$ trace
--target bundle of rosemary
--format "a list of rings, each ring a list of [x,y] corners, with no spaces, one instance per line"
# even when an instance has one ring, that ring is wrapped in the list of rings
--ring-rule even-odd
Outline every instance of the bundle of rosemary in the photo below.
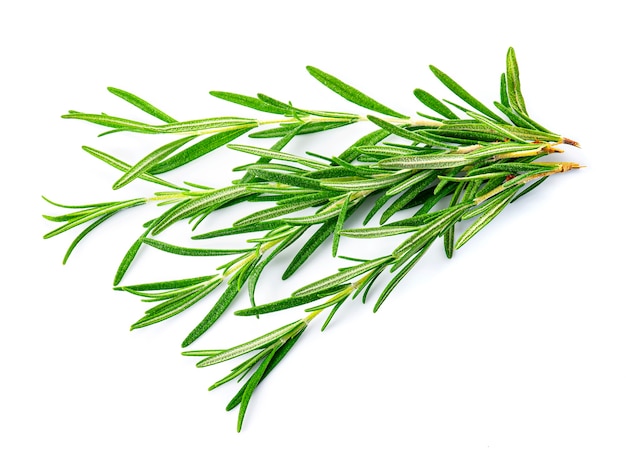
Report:
[[[110,92],[159,120],[152,124],[101,114],[70,112],[63,118],[83,120],[109,128],[105,134],[125,131],[143,134],[173,134],[177,136],[133,165],[95,148],[83,147],[85,151],[122,172],[112,188],[119,189],[138,179],[163,187],[152,196],[120,201],[81,205],[51,204],[69,211],[57,216],[44,217],[61,225],[43,236],[47,239],[79,226],[85,226],[66,250],[64,263],[82,238],[119,211],[153,203],[166,210],[145,224],[140,236],[125,254],[114,277],[115,289],[135,294],[152,305],[130,328],[146,327],[180,314],[222,286],[222,292],[202,320],[181,343],[186,348],[205,333],[224,313],[246,286],[251,306],[234,312],[240,316],[257,316],[306,305],[303,318],[227,350],[191,350],[182,354],[202,358],[196,366],[205,367],[247,355],[229,374],[211,386],[210,390],[236,378],[247,379],[228,405],[229,410],[239,406],[238,431],[255,388],[289,352],[314,318],[325,313],[324,330],[345,302],[360,296],[363,302],[379,279],[389,278],[372,306],[375,312],[439,237],[443,239],[444,251],[449,258],[508,206],[552,175],[580,167],[576,163],[536,161],[549,154],[561,152],[560,145],[578,146],[576,142],[549,131],[529,116],[520,87],[519,73],[514,51],[509,49],[500,87],[500,100],[494,103],[497,112],[480,102],[445,73],[431,65],[433,73],[462,103],[441,100],[422,89],[415,89],[414,95],[432,114],[418,112],[419,118],[410,118],[376,101],[333,76],[313,67],[306,68],[312,76],[332,91],[369,111],[370,115],[303,109],[263,94],[252,97],[228,92],[210,92],[215,97],[272,115],[269,119],[221,117],[181,122],[137,96],[111,87]],[[290,297],[257,306],[254,293],[261,274],[286,249],[300,241],[300,247],[284,270],[283,280],[293,275],[326,240],[332,239],[332,257],[336,256],[341,238],[370,239],[406,235],[390,254],[373,259],[347,258],[351,265],[296,290]],[[180,256],[231,256],[217,271],[196,277],[132,285],[120,285],[133,260],[144,245]],[[192,240],[208,240],[230,235],[254,233],[246,247],[231,249],[191,248],[166,243],[157,237],[171,226],[187,220],[194,230],[211,214],[223,208],[252,202],[269,202],[270,206],[237,220],[229,227],[193,235]],[[167,173],[224,146],[258,159],[235,169],[244,175],[229,186],[217,189],[193,183],[174,184],[162,177]],[[294,137],[336,129],[358,122],[372,123],[373,129],[338,156],[291,154],[288,145]],[[272,148],[231,143],[248,133],[248,139],[277,138]],[[367,212],[362,227],[346,229],[345,224],[359,210]],[[458,222],[472,221],[460,235],[454,234]],[[379,226],[365,226],[379,213]],[[414,209],[409,217],[397,218],[399,212]]]

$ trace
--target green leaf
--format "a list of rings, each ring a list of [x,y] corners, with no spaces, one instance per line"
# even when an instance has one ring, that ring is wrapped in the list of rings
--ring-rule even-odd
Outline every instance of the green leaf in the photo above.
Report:
[[[195,240],[206,239],[231,235],[242,234],[270,230],[277,228],[284,225],[281,221],[277,220],[273,221],[264,221],[249,225],[244,225],[216,230],[198,235],[193,236],[192,239]]]
[[[408,172],[403,172],[399,173],[391,173],[381,174],[370,179],[339,178],[333,179],[326,179],[321,181],[321,185],[325,188],[343,191],[372,191],[392,186],[406,179],[412,173]]]
[[[173,298],[152,309],[141,319],[131,326],[131,330],[142,328],[161,322],[174,316],[184,311],[198,302],[205,297],[219,285],[219,281],[199,288],[179,297]]]
[[[150,168],[149,172],[153,174],[159,174],[173,170],[199,158],[236,139],[252,129],[252,127],[245,127],[240,129],[235,129],[217,133],[202,140],[166,159],[159,162]]]
[[[325,290],[337,285],[341,284],[357,276],[373,269],[379,266],[387,264],[395,259],[391,256],[384,256],[361,264],[344,269],[332,275],[307,285],[299,289],[291,295],[295,297],[307,295]]]
[[[441,115],[445,118],[450,119],[458,119],[459,117],[453,112],[442,102],[427,92],[421,89],[415,89],[414,92],[415,97],[423,104],[432,110]]]
[[[492,199],[498,204],[493,205],[484,213],[468,228],[461,235],[458,239],[455,246],[457,250],[467,242],[497,216],[510,202],[513,198],[515,194],[519,190],[519,186],[505,191],[493,198]]]
[[[283,274],[282,279],[285,280],[291,276],[328,238],[333,232],[336,226],[336,219],[330,219],[322,224],[318,230],[309,238],[294,257],[289,265]],[[365,200],[360,200],[347,210],[346,219],[349,219],[364,201]]]
[[[264,374],[267,369],[276,350],[273,350],[263,361],[248,381],[242,396],[238,418],[237,431],[240,432],[241,430],[246,411],[253,392],[262,379]]]
[[[89,221],[102,217],[109,214],[115,213],[121,210],[145,204],[147,200],[141,198],[131,200],[109,203],[78,213],[75,218],[69,219],[67,223],[44,235],[44,239],[48,239]],[[44,216],[45,218],[52,219],[53,217]]]
[[[381,157],[385,158],[387,157],[404,156],[416,154],[416,150],[410,145],[397,145],[399,144],[390,145],[384,144],[386,145],[376,145],[366,146],[360,147],[360,152],[369,155],[377,157]]]
[[[516,153],[520,153],[524,156],[533,156],[538,153],[548,145],[544,143],[528,143],[524,142],[520,143],[514,142],[505,142],[501,143],[497,143],[483,146],[465,155],[471,158],[482,158],[495,157],[503,155],[508,155]]]
[[[430,239],[437,237],[448,229],[450,225],[454,224],[460,219],[462,215],[472,204],[468,203],[459,205],[454,208],[450,208],[438,218],[423,226],[421,230],[412,235],[403,242],[394,250],[393,255],[396,259],[407,253],[415,253],[430,242]]]
[[[377,212],[385,206],[386,204],[393,196],[385,194],[382,194],[376,201],[364,219],[363,225],[367,225]]]
[[[469,93],[445,73],[431,65],[430,68],[434,75],[449,89],[461,99],[480,112],[494,120],[504,123],[506,122]]]
[[[506,81],[507,93],[511,108],[524,115],[528,115],[523,97],[521,92],[521,88],[519,76],[519,71],[515,54],[514,49],[510,47],[507,54],[506,63]]]
[[[307,69],[310,74],[324,85],[345,99],[355,104],[370,110],[398,118],[407,119],[408,117],[397,112],[376,101],[355,88],[341,81],[335,77],[316,68],[308,65]]]
[[[404,170],[405,169],[417,169],[421,170],[438,169],[443,169],[471,164],[475,160],[467,155],[459,154],[448,154],[444,155],[440,154],[428,154],[424,155],[420,155],[401,157],[390,158],[379,161],[378,165],[383,168]]]
[[[248,280],[248,288],[250,301],[253,307],[256,306],[255,297],[256,286],[261,274],[265,268],[275,257],[292,244],[308,229],[303,226],[288,236],[261,262],[257,265],[251,273]]]
[[[474,136],[478,140],[489,142],[500,140],[504,140],[504,137],[492,129],[474,120],[446,120],[443,126],[435,130],[447,136],[456,136],[463,135],[469,138]],[[517,114],[527,122],[532,124],[535,127],[531,129],[503,124],[508,129],[526,141],[561,141],[561,137],[548,131],[544,128],[540,127],[532,120],[525,115]]]
[[[192,343],[203,334],[218,320],[235,298],[239,291],[239,286],[237,282],[231,282],[210,311],[203,319],[189,334],[184,340],[181,347],[186,347]]]
[[[423,181],[428,180],[432,180],[433,172],[427,171],[422,171],[411,176],[402,182],[394,186],[387,190],[385,194],[388,196],[393,196],[411,188],[415,186]]]
[[[240,379],[250,372],[253,367],[261,360],[267,357],[267,355],[273,351],[273,348],[270,348],[258,353],[236,367],[232,369],[230,374],[218,381],[211,385],[208,390],[210,391],[240,376]]]
[[[227,202],[245,195],[249,193],[245,186],[233,185],[235,186],[226,187],[221,189],[209,191],[204,195],[188,201],[178,207],[155,225],[152,234],[157,235],[176,222],[195,215],[214,206],[222,205]]]
[[[453,255],[454,249],[455,225],[454,223],[443,233],[444,241],[444,250],[447,258],[451,259]],[[461,198],[461,194],[465,188],[466,184],[460,183],[462,184],[458,184],[450,200],[449,208],[452,208],[458,204]],[[455,175],[457,172],[455,169],[454,171]]]
[[[330,202],[329,204],[321,208],[319,211],[312,215],[308,215],[300,217],[293,217],[282,219],[285,223],[293,225],[312,225],[328,221],[339,215],[341,211],[341,207],[334,202]],[[349,205],[351,209],[364,201],[362,197],[350,201]]]
[[[303,123],[296,126],[277,141],[271,148],[273,150],[279,151],[283,149],[295,136],[299,134],[302,129],[307,125],[307,123]],[[256,177],[250,172],[247,172],[241,180],[235,181],[232,183],[249,183],[253,182],[258,181]],[[271,159],[262,157],[257,160],[256,164],[259,165],[266,164],[270,163]]]
[[[467,111],[468,115],[484,124],[504,136],[508,139],[513,140],[520,142],[524,142],[524,139],[520,137],[516,134],[509,128],[499,124],[492,121],[486,117],[478,113]]]
[[[75,248],[86,235],[90,233],[90,232],[109,218],[113,216],[117,212],[113,212],[102,217],[94,222],[82,231],[72,242],[68,248],[62,262],[64,266]]]
[[[299,156],[284,152],[252,146],[233,144],[229,144],[228,148],[245,153],[276,160],[281,160],[295,163],[315,169],[323,169],[327,167],[325,164],[300,157]]]
[[[255,212],[234,222],[233,226],[237,226],[242,225],[247,226],[261,222],[267,221],[302,210],[307,209],[313,206],[326,202],[326,198],[320,198],[316,193],[311,199],[287,205],[277,205],[273,207]]]
[[[152,127],[157,133],[168,134],[180,134],[191,133],[195,135],[199,135],[218,130],[222,131],[229,129],[242,129],[246,127],[257,127],[258,123],[255,119],[236,117],[216,117],[175,123],[171,123],[166,125]]]
[[[291,338],[277,350],[276,350],[263,374],[261,381],[278,365],[302,335],[304,331],[304,329]],[[228,404],[226,408],[228,412],[240,404],[245,390],[247,386],[246,382]]]
[[[447,143],[438,141],[422,134],[421,130],[412,131],[400,126],[388,122],[368,114],[368,119],[373,123],[386,130],[390,133],[398,136],[418,143],[422,143],[428,145],[449,147]]]
[[[332,162],[337,164],[337,168],[341,168],[357,177],[371,178],[373,176],[380,174],[380,171],[369,167],[354,165],[343,160],[338,157],[333,157]]]
[[[165,290],[184,288],[213,280],[219,277],[218,275],[212,275],[210,276],[205,276],[175,280],[131,285],[120,287],[116,287],[115,290],[122,290],[136,292],[148,291]]]
[[[347,286],[343,284],[341,285],[335,285],[327,289],[303,295],[289,297],[276,301],[241,310],[235,311],[235,315],[240,316],[253,316],[275,312],[296,307],[316,301],[324,297],[333,295]]]
[[[337,219],[333,237],[332,246],[332,256],[335,257],[337,253],[341,231],[346,220],[350,202],[350,193],[344,199],[340,212]]]
[[[549,176],[546,176],[536,181],[530,185],[526,187],[518,194],[512,199],[511,203],[515,202],[517,200],[537,187],[545,181],[548,177]]]
[[[406,189],[401,196],[388,207],[382,214],[380,219],[380,223],[383,224],[399,211],[404,209],[412,200],[431,184],[437,175],[437,171],[423,171],[414,175],[414,177],[419,177],[420,181],[415,181],[410,188]]]
[[[423,256],[425,252],[426,253],[432,242],[425,246],[406,264],[403,267],[392,279],[387,285],[379,297],[374,307],[374,312],[377,312],[383,303],[388,297],[393,290]]]
[[[87,146],[82,146],[83,150],[100,160],[123,172],[127,172],[131,167],[130,165],[106,153]],[[143,180],[178,190],[187,190],[187,189],[171,183],[157,177],[156,177],[149,173],[142,173],[137,177]]]
[[[494,105],[504,114],[517,126],[525,128],[534,130],[535,126],[525,120],[522,116],[518,115],[515,111],[497,102],[494,102]]]
[[[166,252],[184,256],[219,256],[246,253],[250,251],[250,249],[212,249],[192,248],[177,246],[146,237],[142,240],[145,244]]]
[[[319,180],[308,178],[294,173],[290,174],[285,174],[264,169],[256,169],[249,169],[252,174],[269,182],[282,183],[288,185],[305,189],[317,190],[324,189],[320,184]]]
[[[147,230],[134,242],[124,256],[117,270],[113,281],[113,285],[116,286],[120,283],[125,274],[132,263],[143,243],[151,229],[150,225]]]
[[[173,118],[151,104],[135,95],[123,90],[111,87],[107,87],[108,91],[119,97],[143,111],[158,119],[167,123],[174,123],[178,121]]]
[[[382,141],[389,136],[389,132],[383,129],[379,129],[368,134],[362,137],[338,156],[338,158],[347,162],[351,162],[355,160],[362,152],[358,149],[363,146],[374,145]]]
[[[297,327],[302,325],[302,321],[299,320],[279,328],[252,340],[225,350],[218,354],[206,358],[198,362],[196,366],[200,368],[217,364],[246,354],[255,350],[267,347],[274,343],[282,337],[286,335]]]
[[[216,91],[210,91],[209,93],[213,96],[227,101],[233,103],[251,108],[255,110],[269,113],[280,114],[282,115],[287,113],[287,111],[281,108],[271,104],[269,104],[257,98],[228,92]]]
[[[298,131],[297,135],[311,134],[321,132],[346,126],[354,123],[357,119],[350,119],[352,120],[340,121],[309,121]],[[249,138],[269,138],[282,137],[289,134],[294,128],[301,125],[301,123],[285,123],[280,127],[268,129],[250,134]]]
[[[338,310],[343,304],[347,299],[348,298],[343,298],[343,299],[337,302],[327,317],[324,323],[321,328],[322,333],[325,330],[332,320]]]
[[[123,131],[151,134],[158,133],[159,131],[157,127],[143,123],[122,118],[109,116],[110,115],[91,114],[76,112],[71,112],[65,115],[61,115],[63,119],[77,119],[112,128]]]
[[[358,228],[342,230],[341,235],[346,237],[355,238],[376,238],[393,236],[410,232],[415,231],[417,227],[413,226],[397,226],[386,226],[370,228]]]
[[[136,164],[129,169],[123,176],[114,183],[113,188],[115,190],[119,189],[128,184],[138,177],[147,172],[156,164],[171,154],[184,144],[195,138],[195,136],[188,136],[169,143],[157,149],[143,158]]]
[[[510,102],[508,96],[506,82],[506,77],[505,73],[501,73],[500,88],[500,104],[505,107],[505,108],[510,109]],[[498,108],[501,110],[499,107]]]

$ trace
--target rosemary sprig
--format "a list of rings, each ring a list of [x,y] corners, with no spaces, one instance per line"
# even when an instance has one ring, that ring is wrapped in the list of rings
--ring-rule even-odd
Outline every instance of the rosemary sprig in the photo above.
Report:
[[[136,95],[110,87],[109,91],[159,121],[154,124],[102,114],[71,112],[63,118],[77,119],[111,128],[102,135],[124,131],[140,134],[174,134],[176,138],[146,155],[133,165],[89,146],[82,149],[122,173],[112,186],[117,190],[139,179],[170,189],[143,198],[78,206],[53,205],[72,210],[64,215],[45,217],[62,225],[45,235],[46,239],[85,224],[68,249],[63,262],[86,235],[119,211],[150,203],[167,209],[144,225],[140,236],[125,254],[114,277],[114,288],[137,295],[151,306],[130,328],[134,329],[156,324],[187,310],[224,285],[221,295],[181,344],[186,347],[205,333],[226,311],[246,285],[251,306],[234,312],[239,316],[258,316],[306,305],[306,317],[228,350],[184,351],[185,355],[205,357],[197,366],[208,366],[255,353],[209,389],[251,375],[228,406],[228,410],[240,405],[238,431],[255,388],[284,357],[315,317],[328,310],[322,329],[326,328],[344,303],[360,296],[364,304],[373,285],[390,274],[373,308],[376,312],[438,238],[443,238],[444,251],[449,258],[513,202],[549,177],[581,166],[567,162],[536,162],[540,157],[561,152],[560,144],[579,146],[576,142],[548,130],[529,116],[522,93],[514,49],[509,49],[500,87],[500,100],[490,109],[440,69],[430,66],[433,73],[461,102],[441,100],[419,87],[413,94],[433,114],[420,114],[415,120],[392,109],[320,69],[307,67],[310,74],[332,91],[372,113],[362,114],[304,109],[263,94],[251,96],[212,90],[212,96],[277,117],[265,119],[224,116],[181,122]],[[291,276],[331,237],[331,256],[338,256],[341,237],[368,239],[405,235],[405,239],[390,253],[371,260],[351,259],[354,264],[298,289],[289,297],[258,306],[255,300],[256,287],[265,268],[276,261],[278,255],[302,238],[313,227],[316,231],[304,241],[284,271],[283,280]],[[182,256],[233,256],[214,272],[191,278],[119,286],[143,246]],[[186,220],[194,230],[214,211],[249,202],[273,203],[234,222],[231,227],[211,230],[191,237],[201,241],[237,234],[251,234],[246,247],[225,249],[182,247],[160,239],[170,227]],[[234,169],[246,173],[229,186],[217,189],[200,184],[185,183],[182,187],[158,176],[186,165],[225,145],[258,159]],[[339,128],[358,122],[372,123],[374,130],[356,141],[340,155],[329,157],[314,153],[301,156],[288,151],[289,142],[298,136]],[[380,213],[379,227],[346,228],[346,223],[362,208],[369,208],[363,225]],[[278,138],[272,148],[234,142],[246,134],[251,138]],[[457,222],[474,219],[460,235],[455,234]],[[395,218],[399,212],[416,209],[411,217]]]

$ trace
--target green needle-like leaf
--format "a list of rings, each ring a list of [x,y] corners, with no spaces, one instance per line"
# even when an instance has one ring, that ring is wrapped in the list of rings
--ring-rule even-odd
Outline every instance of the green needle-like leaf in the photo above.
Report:
[[[250,134],[249,138],[270,138],[283,137],[291,132],[298,126],[302,126],[297,135],[311,134],[339,128],[352,124],[357,121],[354,119],[343,121],[309,121],[304,124],[300,123],[287,123],[280,127],[267,129]]]
[[[200,361],[195,365],[200,368],[214,365],[243,355],[258,349],[266,347],[275,342],[293,330],[297,327],[302,325],[302,321],[296,321],[275,330],[255,339],[223,351],[217,355],[211,356]]]
[[[322,163],[299,157],[289,153],[276,151],[276,150],[262,148],[251,146],[230,144],[228,147],[234,150],[274,160],[281,160],[300,164],[306,167],[310,167],[314,169],[323,169],[327,167]]]
[[[71,254],[75,248],[86,235],[90,233],[90,232],[109,218],[113,216],[117,212],[113,212],[104,216],[97,220],[82,231],[73,241],[68,248],[62,262],[65,265]]]
[[[450,90],[461,99],[480,112],[494,120],[504,123],[506,122],[474,97],[451,78],[446,74],[431,64],[430,68],[434,75]]]
[[[123,90],[111,87],[107,89],[113,94],[119,97],[143,111],[158,119],[167,123],[175,123],[178,121],[173,118],[151,104],[135,95]]]
[[[234,185],[217,190],[213,190],[208,192],[204,195],[188,201],[178,207],[155,225],[152,234],[157,235],[176,222],[196,215],[204,210],[217,206],[222,205],[230,201],[243,196],[249,193],[245,186]]]
[[[528,115],[523,97],[521,91],[519,72],[514,50],[512,47],[508,50],[506,62],[506,84],[508,99],[512,108],[521,114]]]
[[[82,146],[83,150],[100,160],[125,173],[131,169],[130,165],[110,155],[103,152],[87,146]],[[143,180],[178,190],[187,190],[187,189],[173,184],[154,176],[150,173],[142,173],[137,177]]]
[[[264,169],[257,169],[253,168],[249,171],[256,176],[270,182],[282,183],[288,185],[301,188],[314,190],[323,188],[320,184],[319,180],[308,178],[294,173],[290,174],[285,174]]]
[[[120,283],[125,274],[135,258],[139,250],[143,244],[147,236],[151,230],[151,225],[131,246],[124,256],[117,270],[114,278],[113,285],[116,286]]]
[[[249,249],[210,249],[194,248],[182,247],[170,244],[150,238],[144,238],[143,243],[151,246],[160,250],[174,254],[185,256],[219,256],[236,254],[249,252]]]
[[[171,154],[184,144],[195,138],[195,136],[188,136],[169,143],[157,149],[145,157],[132,167],[119,179],[115,183],[112,188],[116,190],[128,184],[135,179],[148,171],[156,164]]]
[[[256,306],[255,296],[256,286],[260,277],[262,272],[273,259],[296,241],[299,237],[303,235],[307,228],[305,226],[298,228],[286,237],[281,242],[263,261],[258,264],[250,274],[248,281],[249,298],[253,307]]]
[[[334,232],[332,244],[332,256],[335,257],[337,253],[341,231],[345,222],[350,203],[350,195],[348,194],[344,199],[340,212],[338,216]]]
[[[427,92],[421,89],[415,89],[414,92],[415,97],[426,106],[437,113],[448,119],[458,119],[459,117],[453,112],[442,102]]]
[[[351,102],[373,111],[394,117],[404,119],[409,118],[397,112],[376,101],[355,88],[343,82],[337,78],[312,66],[307,66],[307,69],[310,74],[324,85],[342,97]]]
[[[390,256],[385,256],[345,269],[337,273],[310,284],[297,290],[293,294],[294,297],[304,296],[326,290],[354,278],[379,266],[390,263],[394,258]]]
[[[492,198],[497,203],[489,207],[489,210],[482,214],[458,239],[455,246],[457,250],[461,247],[498,215],[510,202],[519,188],[519,184],[518,186],[503,192],[496,197]]]
[[[277,350],[276,350],[264,372],[263,376],[261,377],[261,381],[278,365],[295,344],[302,335],[304,331],[304,329],[291,338]],[[247,383],[242,386],[242,387],[229,403],[226,408],[228,412],[240,404],[245,390],[247,387]]]
[[[415,231],[417,227],[411,226],[382,226],[384,227],[366,228],[359,228],[342,230],[341,235],[346,237],[355,238],[376,238],[393,236],[410,232]]]
[[[107,203],[104,205],[97,206],[92,209],[77,213],[74,218],[68,219],[66,224],[44,235],[44,239],[48,239],[89,221],[94,220],[109,214],[115,213],[121,210],[145,204],[146,200],[142,198],[112,203]],[[49,216],[48,219],[52,219]]]
[[[186,347],[192,343],[208,330],[222,315],[235,298],[241,288],[236,281],[228,284],[228,286],[214,306],[198,325],[194,328],[184,340],[181,347]]]
[[[371,145],[375,145],[383,140],[389,136],[389,133],[383,129],[378,130],[374,131],[369,134],[365,135],[339,155],[338,158],[339,158],[347,162],[352,162],[361,154],[360,147]]]
[[[235,315],[240,316],[253,316],[275,312],[296,307],[313,302],[325,297],[333,295],[347,286],[346,284],[338,284],[326,289],[307,294],[289,297],[284,299],[245,309],[235,311]]]
[[[276,351],[274,349],[263,361],[257,369],[252,375],[247,384],[242,396],[238,418],[237,427],[237,431],[240,432],[242,427],[246,411],[253,392],[259,384],[271,361]]]
[[[331,219],[324,222],[320,227],[305,243],[292,260],[283,274],[282,279],[285,280],[295,273],[306,261],[330,236],[336,228],[336,219]],[[349,218],[364,201],[360,201],[348,209],[346,216],[346,220]]]
[[[184,149],[172,156],[159,162],[150,168],[149,172],[153,174],[159,174],[173,170],[199,158],[238,138],[252,129],[252,127],[246,127],[239,129],[235,129],[217,133],[198,142]]]
[[[314,195],[310,199],[288,205],[277,205],[270,208],[255,212],[235,222],[234,226],[242,225],[247,226],[266,221],[305,209],[324,203],[327,200]]]
[[[277,114],[285,114],[288,112],[283,109],[274,105],[264,102],[257,98],[228,92],[216,91],[210,91],[210,94],[215,97],[225,100],[229,102],[248,107],[259,111]]]
[[[466,155],[452,154],[443,155],[439,154],[435,155],[419,155],[384,159],[377,164],[382,168],[395,169],[416,169],[421,170],[444,169],[471,164],[474,160]]]
[[[509,129],[492,121],[486,117],[480,114],[469,111],[467,113],[475,119],[483,123],[491,128],[495,131],[503,135],[507,138],[519,142],[524,142],[524,139],[520,137]]]
[[[283,226],[283,223],[278,220],[274,221],[264,221],[249,225],[242,225],[216,230],[191,237],[195,240],[206,239],[231,235],[270,230]]]
[[[393,290],[408,273],[422,257],[426,252],[432,243],[429,243],[420,250],[409,262],[405,264],[402,268],[392,279],[387,285],[379,297],[374,307],[374,312],[377,312],[382,305],[385,300],[386,300]]]

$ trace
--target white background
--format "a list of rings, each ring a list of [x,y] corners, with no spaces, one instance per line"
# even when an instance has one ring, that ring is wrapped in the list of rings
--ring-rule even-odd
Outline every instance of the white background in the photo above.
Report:
[[[1,231],[3,247],[0,404],[0,456],[8,458],[215,457],[450,457],[521,458],[588,457],[621,458],[626,457],[626,355],[622,179],[626,164],[623,142],[623,28],[613,2],[469,2],[317,2],[117,2],[13,2],[0,12],[3,209]],[[249,113],[210,97],[207,91],[262,92],[307,108],[359,111],[308,76],[305,65],[320,67],[402,112],[413,113],[420,108],[411,91],[419,86],[439,96],[450,97],[427,69],[431,63],[449,73],[482,100],[495,100],[508,46],[516,48],[526,100],[531,115],[549,128],[581,142],[582,150],[568,149],[565,157],[589,167],[553,178],[501,215],[448,262],[436,245],[374,316],[371,304],[347,303],[324,334],[312,328],[254,395],[242,434],[235,433],[236,413],[222,410],[238,387],[231,384],[209,394],[205,389],[231,369],[228,364],[199,371],[191,358],[180,357],[180,341],[213,304],[209,299],[168,323],[130,333],[127,328],[146,309],[135,296],[111,291],[111,278],[123,254],[155,209],[137,209],[107,222],[82,243],[65,267],[60,261],[74,233],[43,242],[42,235],[55,227],[40,216],[54,211],[40,196],[74,204],[149,195],[156,188],[138,183],[113,193],[110,186],[120,174],[84,153],[80,147],[87,144],[135,162],[163,139],[124,135],[97,138],[100,128],[59,117],[69,109],[141,117],[105,90],[110,85],[134,92],[181,119]],[[186,260],[145,249],[128,276],[128,283],[211,273],[216,260]],[[193,348],[221,348],[252,338],[301,314],[256,319],[227,316]],[[167,178],[188,179],[219,187],[236,177],[229,169],[251,159],[222,149]],[[261,302],[276,299],[334,270],[326,245],[291,282],[280,283],[278,270],[265,273],[258,295]],[[334,155],[364,131],[361,127],[292,144],[292,151],[312,150]],[[363,256],[383,253],[389,245],[367,245],[342,240],[341,254]],[[229,224],[235,214],[222,213],[202,228]],[[172,237],[188,235],[186,226],[171,231]],[[229,311],[247,306],[244,294]]]

